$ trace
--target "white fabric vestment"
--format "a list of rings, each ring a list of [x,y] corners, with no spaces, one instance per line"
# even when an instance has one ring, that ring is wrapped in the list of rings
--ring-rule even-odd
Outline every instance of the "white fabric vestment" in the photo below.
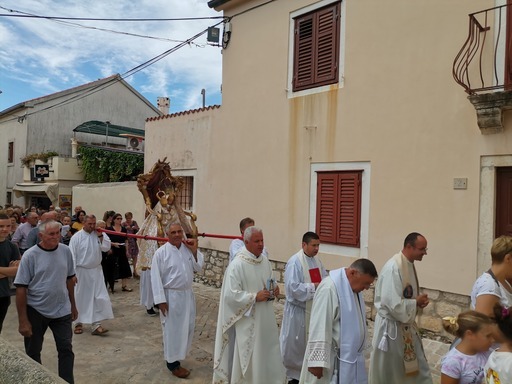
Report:
[[[268,279],[272,277],[272,267],[267,257],[263,255],[256,257],[244,247],[229,265],[225,273],[221,293],[215,343],[213,383],[218,384],[260,383],[271,384],[282,384],[286,382],[286,376],[279,349],[277,324],[272,301],[255,302],[257,293],[263,289]]]
[[[229,249],[229,262],[231,262],[237,254],[239,252],[244,248],[245,248],[245,244],[243,240],[239,239],[234,239],[231,243]],[[267,257],[268,259],[268,252],[266,248],[264,248],[262,252],[262,255]]]
[[[309,337],[300,378],[300,383],[312,384],[316,383],[327,384],[332,382],[333,374],[337,373],[338,383],[367,384],[367,378],[364,354],[368,339],[365,315],[365,306],[362,293],[354,293],[348,281],[345,267],[331,272],[318,287],[313,301]],[[323,377],[319,380],[307,370],[311,367],[323,367]]]
[[[204,256],[198,249],[196,261],[191,251],[183,244],[178,248],[167,242],[157,250],[153,256],[151,270],[151,281],[155,304],[168,303],[168,312],[165,317],[160,310],[160,319],[162,324],[164,351],[164,358],[169,364],[184,359],[190,348],[193,336],[195,324],[195,299],[192,288],[194,272],[200,272],[204,264]]]
[[[376,384],[400,383],[405,384],[432,384],[432,380],[429,367],[415,322],[417,311],[417,304],[415,298],[418,294],[417,289],[418,283],[412,267],[408,268],[410,276],[401,276],[400,268],[394,259],[396,256],[387,261],[380,274],[375,291],[375,307],[378,312],[375,321],[369,372],[369,384]],[[413,376],[405,376],[403,334],[401,330],[401,324],[410,324],[414,348],[419,366],[419,373]],[[413,291],[410,299],[403,298],[402,280],[410,282]],[[379,346],[386,350],[387,346],[387,351],[380,349]]]
[[[81,323],[92,324],[107,319],[113,319],[112,305],[106,288],[101,264],[102,256],[101,252],[107,252],[111,247],[110,239],[105,234],[101,242],[95,231],[88,233],[82,229],[71,237],[69,247],[72,253],[76,271],[77,281],[75,288],[75,298],[78,314],[77,323]]]
[[[240,251],[241,248],[245,246],[244,241],[240,239],[234,239],[231,243],[229,249],[229,262],[231,262],[239,251]]]
[[[306,327],[306,302],[313,300],[315,293],[315,288],[314,283],[305,281],[303,267],[299,257],[303,254],[303,250],[301,250],[290,258],[286,265],[284,277],[286,298],[280,335],[280,346],[287,377],[299,380],[307,342]],[[320,260],[314,257],[305,256],[305,260],[309,269],[319,268],[322,278],[328,275]]]

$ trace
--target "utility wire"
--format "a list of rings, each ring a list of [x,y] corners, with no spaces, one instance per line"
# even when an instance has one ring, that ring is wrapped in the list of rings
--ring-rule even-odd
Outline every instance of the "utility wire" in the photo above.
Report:
[[[34,18],[44,19],[59,20],[93,21],[127,22],[149,22],[158,21],[156,22],[165,21],[183,21],[206,20],[224,19],[224,16],[191,17],[175,18],[98,18],[76,17],[54,16],[49,16],[37,15],[29,13],[0,6],[0,8],[11,13],[7,14],[0,14],[0,17]],[[11,14],[13,13],[19,13],[17,14]]]

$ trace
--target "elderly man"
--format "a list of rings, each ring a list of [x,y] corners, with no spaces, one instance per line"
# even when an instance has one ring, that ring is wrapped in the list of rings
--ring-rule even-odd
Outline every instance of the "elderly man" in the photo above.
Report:
[[[29,248],[37,244],[38,240],[39,227],[39,223],[36,227],[32,228],[27,237],[27,239],[26,243],[28,248]],[[46,212],[41,215],[41,222],[43,222],[49,220],[59,221],[60,215],[55,211],[48,211],[50,212]]]
[[[74,296],[74,280],[75,273],[72,256],[68,247],[60,243],[60,223],[53,221],[46,221],[40,225],[39,239],[40,243],[26,251],[20,263],[14,283],[16,287],[16,300],[19,322],[19,333],[24,336],[25,348],[27,355],[41,364],[41,353],[44,335],[48,327],[52,330],[58,354],[58,368],[59,376],[69,383],[74,383],[73,375],[74,355],[72,348],[72,321],[76,319],[77,313]]]
[[[421,234],[414,232],[405,237],[403,250],[387,261],[382,270],[375,291],[375,305],[377,312],[375,323],[373,341],[373,348],[370,360],[369,377],[369,383],[376,384],[398,383],[405,384],[431,384],[432,380],[428,363],[425,356],[420,336],[415,321],[418,311],[429,304],[428,295],[420,293],[418,280],[414,262],[422,260],[423,256],[427,254],[427,240]]]
[[[74,209],[74,213],[71,218],[72,220],[72,222],[76,222],[78,219],[79,213],[83,210],[82,207],[82,206],[77,205]]]
[[[27,242],[30,231],[38,225],[39,215],[35,212],[29,212],[26,217],[26,222],[19,225],[12,237],[12,242],[18,246],[21,255],[25,254],[24,253],[29,247]]]
[[[169,242],[160,247],[153,256],[151,270],[151,282],[155,302],[160,311],[160,318],[162,323],[164,355],[168,368],[175,377],[182,378],[189,376],[190,371],[181,366],[180,361],[186,357],[190,348],[195,328],[195,299],[192,287],[194,273],[201,271],[204,263],[204,256],[198,249],[197,239],[186,239],[183,228],[180,224],[171,224],[168,231]]]
[[[298,384],[303,363],[309,329],[311,309],[316,289],[327,273],[320,260],[315,257],[318,253],[320,244],[319,235],[313,232],[306,232],[302,238],[302,249],[291,257],[286,265],[284,277],[285,283],[286,300],[285,305],[280,336],[281,353],[287,376],[290,384]]]
[[[267,257],[262,254],[264,246],[263,234],[261,229],[253,226],[246,229],[244,233],[244,239],[245,247],[238,252],[237,256],[229,265],[224,275],[219,308],[215,345],[213,381],[217,384],[224,383],[250,383],[281,384],[286,381],[286,376],[282,362],[279,348],[277,324],[272,299],[280,293],[277,284],[272,291],[270,282],[272,278],[272,267]]]
[[[107,252],[111,246],[110,240],[103,236],[103,234],[96,231],[96,219],[94,215],[86,215],[83,228],[71,237],[69,246],[71,250],[76,269],[76,273],[78,281],[75,288],[75,294],[77,306],[79,314],[75,324],[74,334],[83,334],[83,323],[92,324],[91,331],[93,335],[103,335],[109,330],[101,326],[101,320],[113,319],[112,306],[104,282],[104,278],[101,264],[102,258],[102,251]]]
[[[301,374],[301,383],[340,383],[363,384],[367,383],[367,376],[365,366],[364,350],[369,343],[367,332],[365,305],[362,291],[369,288],[377,276],[377,272],[373,263],[366,259],[358,259],[347,268],[343,268],[331,271],[318,287],[313,302],[307,351],[305,356]]]

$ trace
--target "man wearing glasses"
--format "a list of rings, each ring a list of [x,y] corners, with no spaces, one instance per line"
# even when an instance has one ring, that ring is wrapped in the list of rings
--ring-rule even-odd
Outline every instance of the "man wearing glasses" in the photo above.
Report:
[[[375,306],[378,313],[376,317],[373,340],[373,349],[370,360],[369,377],[369,384],[389,383],[416,384],[432,384],[432,378],[415,321],[418,310],[426,307],[429,303],[428,295],[420,293],[418,280],[414,264],[415,260],[420,262],[427,253],[427,240],[420,233],[412,232],[405,239],[402,251],[391,258],[383,267],[375,292]]]

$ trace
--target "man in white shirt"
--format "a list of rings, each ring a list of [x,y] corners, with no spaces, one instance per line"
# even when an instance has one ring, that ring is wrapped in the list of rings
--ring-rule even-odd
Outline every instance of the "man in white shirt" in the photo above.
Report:
[[[103,234],[96,231],[96,217],[93,215],[86,215],[83,228],[71,237],[69,247],[71,250],[76,269],[77,283],[75,287],[75,296],[78,314],[75,325],[74,334],[83,334],[82,323],[92,324],[91,331],[93,335],[103,335],[109,330],[101,326],[101,320],[114,319],[112,307],[104,281],[104,277],[101,264],[102,258],[102,252],[107,252],[111,246],[110,240],[103,236]]]
[[[160,311],[160,319],[162,323],[164,354],[167,366],[173,375],[179,378],[187,378],[191,372],[180,365],[180,360],[184,359],[189,352],[195,328],[195,299],[192,287],[194,273],[201,271],[204,264],[204,256],[198,249],[197,239],[186,239],[182,226],[178,223],[170,225],[168,232],[169,242],[158,248],[152,259],[151,270],[151,281],[154,300]]]

